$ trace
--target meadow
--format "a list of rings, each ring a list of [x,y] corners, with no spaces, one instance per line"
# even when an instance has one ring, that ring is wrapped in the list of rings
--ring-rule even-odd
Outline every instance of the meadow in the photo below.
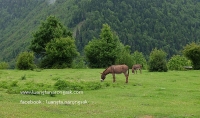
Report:
[[[53,118],[57,117],[62,118],[75,118],[79,117],[84,118],[200,118],[200,71],[191,70],[185,71],[152,72],[149,72],[143,69],[142,74],[132,74],[130,69],[129,79],[129,83],[125,84],[125,78],[123,74],[116,75],[116,82],[112,83],[112,75],[107,75],[107,76],[104,82],[100,82],[100,73],[105,69],[53,69],[39,70],[40,69],[32,71],[10,70],[0,70],[0,118]]]

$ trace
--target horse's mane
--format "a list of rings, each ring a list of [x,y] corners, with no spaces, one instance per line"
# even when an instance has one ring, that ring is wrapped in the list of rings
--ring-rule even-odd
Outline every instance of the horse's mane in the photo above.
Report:
[[[110,66],[106,68],[103,72],[104,73]]]

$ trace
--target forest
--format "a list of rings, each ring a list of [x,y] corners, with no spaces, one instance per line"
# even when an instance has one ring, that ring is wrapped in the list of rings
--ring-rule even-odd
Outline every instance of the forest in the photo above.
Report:
[[[150,52],[155,48],[161,49],[167,53],[167,58],[169,58],[176,54],[182,54],[181,51],[186,44],[193,42],[198,43],[200,40],[200,0],[147,0],[82,0],[32,0],[34,1],[26,0],[15,1],[11,0],[0,0],[0,61],[5,61],[11,63],[11,66],[16,61],[16,57],[20,52],[29,50],[30,43],[33,37],[32,34],[38,29],[40,22],[50,15],[54,15],[64,24],[66,28],[72,31],[78,51],[81,55],[85,55],[83,51],[85,46],[91,40],[95,37],[98,38],[103,24],[108,24],[124,45],[129,45],[132,53],[136,51],[142,52],[145,56],[146,59],[148,59]]]

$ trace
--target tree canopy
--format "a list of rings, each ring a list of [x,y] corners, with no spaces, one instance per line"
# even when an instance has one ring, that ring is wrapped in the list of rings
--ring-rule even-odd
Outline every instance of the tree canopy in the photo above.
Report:
[[[68,36],[72,36],[72,34],[67,32],[65,27],[57,20],[55,16],[50,16],[45,20],[47,21],[42,22],[40,28],[39,26],[39,30],[34,33],[33,36],[34,37],[32,41],[31,40],[31,44],[30,49],[36,53],[37,54],[41,54],[39,55],[44,56],[46,52],[45,49],[45,48],[47,44],[48,43],[52,40],[56,38],[66,37]]]
[[[44,68],[60,68],[71,67],[72,62],[73,60],[78,54],[75,44],[75,40],[72,37],[72,33],[68,32],[67,31],[65,27],[58,21],[55,16],[49,16],[44,23],[43,21],[41,25],[39,28],[39,30],[34,33],[33,36],[34,37],[31,43],[30,49],[36,53],[41,59],[41,64],[40,66]]]
[[[119,43],[118,39],[113,36],[113,32],[111,30],[110,26],[107,24],[103,24],[103,27],[100,34],[100,39],[94,39],[87,44],[85,48],[85,53],[87,58],[89,62],[89,66],[92,67],[97,68],[101,67],[105,67],[109,66],[113,64],[115,64],[115,62],[117,58],[117,46]]]

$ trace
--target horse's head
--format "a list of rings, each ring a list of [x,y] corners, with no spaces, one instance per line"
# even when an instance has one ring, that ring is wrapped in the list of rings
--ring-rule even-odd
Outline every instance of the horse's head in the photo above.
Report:
[[[101,82],[103,82],[106,77],[107,76],[103,73],[101,73]]]

